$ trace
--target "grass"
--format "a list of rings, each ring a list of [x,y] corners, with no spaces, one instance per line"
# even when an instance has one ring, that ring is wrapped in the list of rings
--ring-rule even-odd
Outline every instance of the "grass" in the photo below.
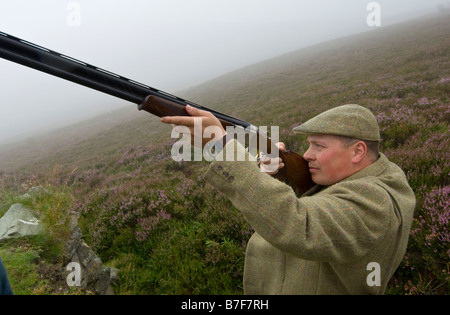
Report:
[[[63,275],[64,267],[59,263],[54,261],[53,256],[49,258],[51,250],[48,246],[48,243],[44,235],[17,240],[11,240],[0,242],[0,255],[7,271],[9,281],[12,289],[15,295],[52,295],[87,294],[79,290],[75,290],[68,287]]]
[[[46,138],[11,145],[0,151],[0,215],[31,187],[44,186],[44,192],[24,201],[41,212],[48,229],[48,238],[32,244],[31,251],[38,254],[33,263],[45,261],[56,265],[61,254],[57,240],[64,240],[67,212],[74,211],[81,213],[80,222],[84,239],[108,265],[121,269],[115,288],[117,294],[241,294],[245,246],[253,230],[224,196],[205,183],[202,178],[208,164],[203,162],[177,163],[170,158],[170,127],[161,125],[157,119],[146,114],[120,119],[121,111],[116,120],[100,124],[95,128],[86,123],[68,128]],[[450,27],[449,14],[427,18],[321,44],[238,70],[179,94],[188,99],[260,126],[280,125],[280,138],[290,149],[302,153],[305,148],[302,138],[293,135],[292,127],[329,108],[347,103],[357,103],[368,107],[376,114],[383,138],[381,150],[404,170],[418,201],[406,256],[389,284],[387,294],[448,294],[450,290],[450,238],[448,233],[450,153],[448,126],[450,119],[450,37],[446,32]],[[22,252],[3,246],[0,255],[11,256]],[[25,259],[8,265],[19,266],[25,263]],[[46,283],[37,281],[35,287],[46,287]]]
[[[0,255],[5,265],[15,295],[58,294],[79,294],[83,292],[69,288],[63,276],[65,268],[65,245],[70,236],[68,212],[73,204],[72,200],[73,196],[64,185],[54,185],[47,183],[43,186],[35,179],[30,179],[22,184],[21,188],[26,190],[27,194],[20,194],[16,191],[7,190],[3,189],[0,198],[0,216],[4,214],[12,204],[19,203],[35,210],[44,230],[39,235],[17,240],[5,240],[0,242]]]
[[[10,283],[16,295],[24,295],[35,294],[35,288],[39,288],[39,291],[48,286],[47,281],[40,279],[38,267],[35,263],[38,258],[38,254],[36,251],[26,247],[11,248],[4,245],[0,249],[0,255],[10,278]]]

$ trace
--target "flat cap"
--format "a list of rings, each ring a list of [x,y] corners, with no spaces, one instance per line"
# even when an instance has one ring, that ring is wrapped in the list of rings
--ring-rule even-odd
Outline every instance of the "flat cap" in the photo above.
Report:
[[[301,134],[327,134],[345,136],[357,139],[371,141],[380,141],[380,136],[379,127],[376,119],[372,112],[368,109],[359,105],[353,104],[347,104],[330,109],[316,116],[299,126],[293,129],[294,133]]]

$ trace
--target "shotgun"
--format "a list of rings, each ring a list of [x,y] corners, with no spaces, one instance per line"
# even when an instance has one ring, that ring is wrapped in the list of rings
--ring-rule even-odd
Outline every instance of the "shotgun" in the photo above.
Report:
[[[242,120],[232,117],[138,82],[129,79],[79,60],[7,34],[0,31],[0,57],[8,60],[34,69],[102,92],[122,99],[137,104],[139,110],[143,110],[159,117],[170,116],[188,116],[184,106],[189,105],[210,112],[219,119],[224,128],[228,126],[240,127],[247,131],[260,136],[262,132],[255,126]],[[314,184],[309,173],[308,164],[301,156],[294,152],[288,150],[278,152],[285,165],[274,177],[289,184],[298,194],[302,194],[311,188]],[[278,150],[266,135],[268,152],[273,152],[272,150]]]

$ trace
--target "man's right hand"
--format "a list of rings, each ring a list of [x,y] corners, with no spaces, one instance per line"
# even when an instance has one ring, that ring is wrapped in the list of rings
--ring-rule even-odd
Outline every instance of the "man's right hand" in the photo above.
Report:
[[[276,158],[277,161],[273,161],[273,159],[267,156],[262,155],[261,157],[260,155],[260,165],[261,171],[265,172],[270,175],[274,175],[278,173],[279,170],[285,166],[280,157]],[[278,148],[282,152],[286,150],[285,148],[285,144],[281,142],[279,142],[275,144]],[[272,164],[273,163],[278,163],[278,167],[276,171],[269,171],[268,166]],[[274,167],[270,168],[271,169]]]

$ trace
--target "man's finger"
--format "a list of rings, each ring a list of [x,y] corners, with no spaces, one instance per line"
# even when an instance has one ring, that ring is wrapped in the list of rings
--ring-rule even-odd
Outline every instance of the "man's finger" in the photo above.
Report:
[[[282,159],[278,157],[275,161],[274,159],[267,156],[263,156],[260,160],[261,163],[263,164],[267,164],[278,163],[278,164],[282,163]]]
[[[161,122],[169,124],[178,125],[188,126],[189,127],[194,126],[194,117],[186,116],[164,116],[166,117],[161,117],[160,120]]]
[[[278,148],[279,150],[283,152],[284,150],[285,152],[285,144],[283,142],[279,142],[275,144]]]
[[[189,127],[194,126],[194,117],[207,117],[214,116],[210,112],[198,109],[193,107],[187,104],[186,109],[187,113],[191,116],[169,116],[161,117],[160,120],[161,122],[171,124],[188,126]]]
[[[189,115],[194,116],[202,116],[209,117],[213,114],[207,111],[201,110],[192,106],[188,105],[186,107],[186,111],[187,111]]]

